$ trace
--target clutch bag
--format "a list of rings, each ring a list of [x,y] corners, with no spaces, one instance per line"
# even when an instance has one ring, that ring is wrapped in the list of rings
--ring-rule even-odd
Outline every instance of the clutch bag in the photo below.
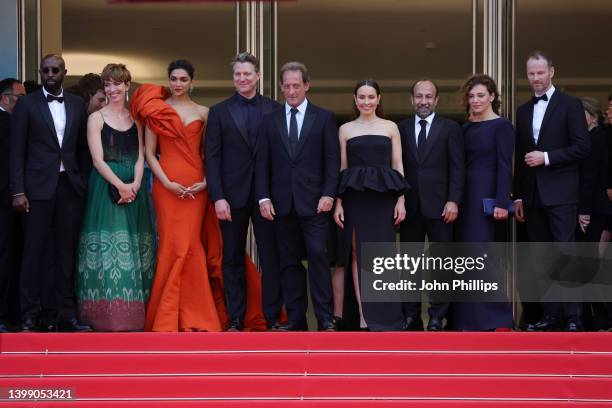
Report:
[[[483,208],[485,215],[489,216],[493,216],[496,200],[493,198],[484,198],[483,201]],[[509,216],[513,216],[515,213],[515,206],[513,201],[509,200],[508,201],[505,207],[508,210]]]
[[[117,188],[113,185],[109,183],[108,186],[108,191],[111,201],[115,204],[119,205],[123,205],[123,203],[120,204],[119,201],[121,198],[121,196]]]

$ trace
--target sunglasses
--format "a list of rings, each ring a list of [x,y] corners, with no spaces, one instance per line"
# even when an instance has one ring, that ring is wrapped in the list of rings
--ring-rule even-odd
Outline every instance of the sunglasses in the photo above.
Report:
[[[45,67],[40,70],[45,74],[47,74],[50,72],[57,74],[61,71],[60,68],[56,67]]]

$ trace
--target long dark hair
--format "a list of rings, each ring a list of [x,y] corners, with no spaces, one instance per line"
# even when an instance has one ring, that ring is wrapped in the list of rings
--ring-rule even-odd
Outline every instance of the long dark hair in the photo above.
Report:
[[[461,88],[463,96],[462,97],[463,104],[469,117],[470,114],[469,109],[470,109],[469,105],[468,94],[475,86],[479,85],[483,85],[487,89],[488,93],[495,95],[494,99],[491,104],[493,112],[499,116],[500,112],[501,102],[499,97],[499,93],[495,82],[490,76],[483,74],[476,74],[469,78]]]
[[[371,79],[364,79],[357,82],[354,88],[353,95],[354,93],[355,98],[359,89],[364,86],[369,86],[375,89],[377,96],[381,94],[379,85],[375,80]],[[379,118],[384,118],[384,112],[382,104],[382,99],[377,106],[375,113]],[[353,120],[359,117],[360,113],[358,109],[354,100],[353,101]]]

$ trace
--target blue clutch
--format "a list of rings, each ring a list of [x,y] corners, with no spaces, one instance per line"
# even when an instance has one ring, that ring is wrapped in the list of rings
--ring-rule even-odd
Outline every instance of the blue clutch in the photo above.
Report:
[[[495,205],[496,200],[492,198],[484,198],[483,201],[483,208],[485,215],[489,216],[493,216]],[[515,205],[513,201],[512,200],[508,200],[508,201],[505,208],[509,211],[509,216],[513,216],[515,213]]]

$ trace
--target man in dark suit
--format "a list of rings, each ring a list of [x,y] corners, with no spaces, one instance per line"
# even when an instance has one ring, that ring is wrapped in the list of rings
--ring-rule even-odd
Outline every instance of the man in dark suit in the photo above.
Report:
[[[574,242],[577,217],[577,206],[579,198],[579,163],[590,154],[590,144],[584,111],[579,100],[556,90],[552,83],[554,68],[550,59],[540,51],[535,51],[527,57],[527,76],[534,95],[532,99],[518,108],[516,119],[515,180],[514,193],[517,221],[525,221],[529,242]],[[565,328],[571,331],[583,330],[579,303],[545,303],[541,305],[545,318],[527,328],[531,331],[547,331]]]
[[[276,108],[281,107],[278,103],[257,93],[257,85],[260,78],[259,62],[255,56],[245,52],[237,55],[232,64],[234,85],[237,91],[234,95],[211,108],[207,128],[205,148],[205,164],[210,198],[214,202],[223,237],[223,273],[225,297],[230,321],[228,331],[242,331],[246,306],[245,249],[249,220],[252,220],[262,271],[262,298],[264,314],[270,329],[274,329],[278,325],[282,304],[279,281],[278,248],[273,223],[261,217],[255,198],[255,156],[257,145],[257,130],[264,115]]]
[[[86,130],[87,116],[84,103],[79,97],[63,92],[62,83],[66,72],[64,60],[59,55],[46,55],[39,66],[44,89],[25,95],[17,104],[13,112],[11,127],[10,185],[13,208],[24,213],[24,248],[20,286],[23,331],[41,330],[46,331],[85,331],[92,330],[87,326],[81,325],[76,318],[74,288],[74,264],[89,170],[91,166],[86,140]]]
[[[399,126],[402,144],[402,154],[405,176],[412,188],[406,195],[406,219],[400,226],[400,239],[404,242],[424,242],[426,235],[430,242],[453,242],[453,224],[457,217],[463,191],[465,174],[463,134],[460,127],[456,122],[439,116],[434,112],[439,99],[437,85],[429,79],[423,79],[413,83],[411,100],[416,115],[401,122]],[[432,302],[429,309],[428,331],[439,331],[443,329],[443,322],[449,306],[448,302]],[[423,324],[420,316],[421,308],[420,302],[405,302],[403,306],[408,330],[413,331],[423,330]]]
[[[256,172],[256,190],[262,216],[270,221],[274,220],[279,246],[282,292],[289,322],[284,329],[293,331],[306,329],[307,292],[306,271],[301,263],[302,247],[306,248],[310,289],[319,330],[331,331],[335,330],[332,318],[332,293],[330,272],[326,255],[327,214],[333,206],[340,163],[338,133],[332,113],[310,103],[305,97],[310,85],[307,68],[300,62],[289,62],[282,67],[280,73],[281,85],[286,101],[285,105],[265,116],[260,130]]]
[[[18,99],[25,95],[25,88],[21,82],[13,78],[8,78],[0,81],[0,153],[2,157],[0,161],[0,333],[8,332],[9,310],[9,289],[12,280],[18,277],[19,261],[16,256],[19,247],[18,236],[19,226],[18,218],[11,205],[11,196],[9,188],[9,145],[11,114]]]

